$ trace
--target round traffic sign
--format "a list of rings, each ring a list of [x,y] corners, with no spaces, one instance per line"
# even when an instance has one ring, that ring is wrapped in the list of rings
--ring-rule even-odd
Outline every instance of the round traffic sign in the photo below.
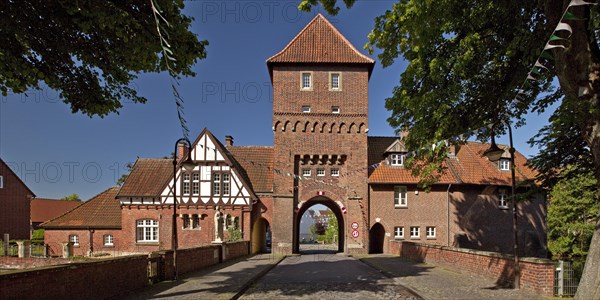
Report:
[[[359,224],[356,222],[354,222],[351,224],[351,228],[356,230],[357,229],[359,228]]]
[[[354,238],[358,238],[359,236],[359,232],[357,230],[353,230],[352,233],[352,237]]]

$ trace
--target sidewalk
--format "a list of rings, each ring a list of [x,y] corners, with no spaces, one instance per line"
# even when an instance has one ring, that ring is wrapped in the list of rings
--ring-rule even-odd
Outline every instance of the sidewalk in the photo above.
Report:
[[[230,299],[236,296],[240,292],[246,289],[254,282],[280,262],[285,257],[271,254],[260,254],[248,258],[236,260],[213,266],[203,270],[182,275],[177,282],[170,281],[166,282],[161,282],[139,291],[124,295],[124,299],[158,299],[162,298],[177,299]]]
[[[528,291],[502,288],[497,286],[494,281],[488,278],[472,274],[461,273],[430,264],[407,261],[397,256],[385,255],[373,255],[360,258],[361,261],[379,270],[387,276],[394,279],[398,283],[411,289],[426,299],[545,299],[544,297]]]

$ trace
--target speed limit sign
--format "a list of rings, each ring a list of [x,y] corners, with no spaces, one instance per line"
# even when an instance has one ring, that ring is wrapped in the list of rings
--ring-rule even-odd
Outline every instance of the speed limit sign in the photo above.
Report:
[[[353,230],[352,233],[352,237],[354,238],[358,238],[359,236],[359,232],[357,230]]]

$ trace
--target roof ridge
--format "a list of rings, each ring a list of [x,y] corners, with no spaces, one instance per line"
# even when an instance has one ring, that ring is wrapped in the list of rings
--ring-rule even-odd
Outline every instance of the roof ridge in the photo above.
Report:
[[[267,58],[266,62],[269,63],[273,59],[281,55],[289,49],[311,26],[320,20],[325,22],[325,25],[329,27],[346,45],[350,47],[351,50],[369,63],[374,64],[375,60],[367,56],[356,49],[348,40],[348,39],[343,36],[335,26],[320,13],[318,13],[296,36],[280,51],[271,57]]]

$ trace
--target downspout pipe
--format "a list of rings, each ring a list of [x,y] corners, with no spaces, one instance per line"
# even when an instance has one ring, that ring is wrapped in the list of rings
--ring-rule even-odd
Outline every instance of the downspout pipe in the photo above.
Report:
[[[450,194],[449,192],[452,186],[452,184],[451,182],[448,186],[447,191],[447,246],[451,246],[450,243],[450,208],[449,210],[450,204]]]

